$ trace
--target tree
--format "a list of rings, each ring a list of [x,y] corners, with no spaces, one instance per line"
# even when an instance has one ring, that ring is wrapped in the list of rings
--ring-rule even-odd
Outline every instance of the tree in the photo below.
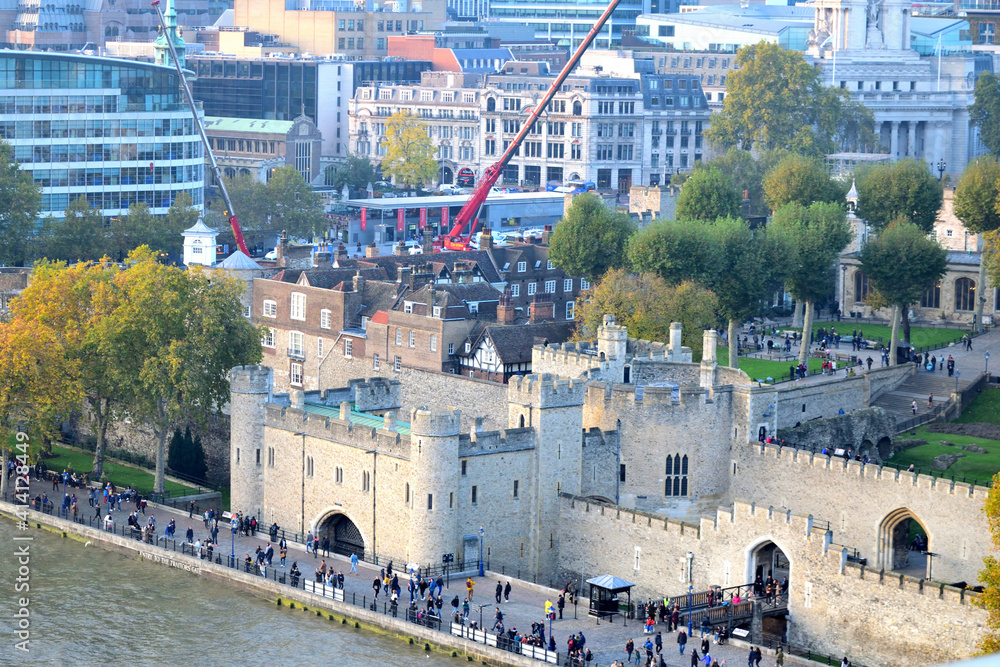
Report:
[[[609,269],[624,265],[626,244],[635,229],[629,216],[613,212],[604,203],[598,195],[591,193],[577,195],[555,228],[550,239],[549,258],[569,274],[575,276],[583,276],[595,281]]]
[[[981,140],[994,157],[1000,157],[1000,76],[985,71],[979,75],[975,85],[974,102],[969,109],[971,123],[979,128]]]
[[[846,90],[828,87],[821,82],[819,70],[806,62],[801,52],[787,50],[776,44],[761,42],[741,48],[736,59],[736,69],[729,74],[723,109],[712,117],[712,127],[705,133],[710,142],[723,148],[738,147],[748,151],[783,149],[816,157],[835,152],[838,145],[846,148],[866,144],[872,147],[874,140],[870,128],[874,124],[871,112],[859,104],[852,102]]]
[[[770,238],[764,226],[752,231],[746,221],[734,218],[720,218],[710,226],[717,249],[718,262],[713,276],[708,286],[718,298],[718,313],[728,321],[729,339],[729,367],[738,368],[738,351],[736,343],[739,325],[748,318],[758,314],[771,284],[780,277],[782,263],[778,260],[785,254],[775,240]]]
[[[159,224],[154,227],[154,234],[149,243],[153,249],[169,252],[173,258],[183,258],[183,232],[196,224],[200,214],[199,210],[193,207],[192,197],[185,191],[180,191],[165,215],[158,219]]]
[[[696,171],[685,182],[678,197],[674,217],[681,219],[714,220],[720,217],[740,217],[741,195],[730,177],[717,167],[710,167],[709,169]]]
[[[581,339],[593,339],[606,314],[614,314],[616,322],[627,327],[630,335],[640,339],[668,341],[671,322],[682,322],[682,343],[691,348],[698,358],[702,350],[702,331],[716,324],[716,298],[712,292],[690,281],[671,286],[657,276],[647,273],[633,274],[624,269],[610,269],[588,293],[588,299],[580,305],[577,316],[577,337]]]
[[[770,211],[764,202],[763,177],[767,172],[767,168],[777,154],[784,155],[784,152],[770,152],[757,159],[749,152],[732,146],[727,152],[709,161],[696,161],[694,167],[694,171],[705,170],[715,166],[731,178],[738,193],[747,195],[745,214],[749,216],[766,216]],[[672,178],[671,183],[676,183]]]
[[[766,176],[763,184],[765,201],[773,212],[792,201],[807,207],[814,202],[843,202],[845,193],[841,185],[832,179],[825,165],[817,159],[791,154],[783,158]]]
[[[923,229],[902,217],[893,222],[875,238],[870,238],[860,252],[861,269],[868,277],[875,296],[875,305],[891,306],[894,310],[890,350],[891,365],[896,363],[896,350],[899,339],[900,314],[911,304],[916,303],[927,290],[933,288],[944,274],[947,266],[947,253],[936,241],[928,237]]]
[[[770,233],[780,240],[784,249],[781,262],[785,268],[785,280],[790,292],[796,300],[805,304],[804,336],[799,358],[799,364],[807,364],[809,347],[808,342],[815,311],[815,303],[827,295],[834,284],[836,259],[850,241],[851,235],[844,207],[840,204],[816,202],[807,207],[795,201],[786,204],[776,211],[769,226]]]
[[[81,196],[71,201],[67,208],[63,218],[47,217],[43,219],[38,238],[39,247],[38,256],[54,260],[77,261],[91,261],[101,259],[109,250],[109,236],[100,210],[92,208],[85,197]]]
[[[170,445],[168,455],[168,467],[173,471],[200,480],[204,480],[207,472],[204,451],[201,441],[200,435],[192,438],[190,426],[188,426],[182,436],[180,429],[175,430]]]
[[[633,270],[643,273],[653,273],[665,280],[668,284],[675,285],[685,280],[692,280],[703,285],[709,284],[715,273],[718,262],[718,250],[711,228],[711,223],[699,220],[662,220],[649,225],[632,236],[629,240],[627,251],[629,263]]]
[[[272,242],[284,229],[291,238],[310,238],[324,228],[325,220],[321,201],[312,188],[293,167],[281,167],[273,170],[269,181],[265,184],[248,175],[225,180],[226,185],[245,236],[258,240]],[[232,236],[225,211],[225,204],[220,198],[210,206],[216,214],[213,224],[217,225],[223,239],[230,241]]]
[[[134,249],[148,242],[153,234],[153,229],[157,222],[146,203],[134,203],[129,206],[127,214],[111,218],[110,233],[110,256],[117,261],[122,261]]]
[[[988,611],[987,626],[990,631],[981,639],[978,647],[981,654],[992,654],[1000,651],[1000,592],[1000,561],[995,555],[989,555],[984,558],[984,567],[979,574],[979,580],[983,585],[983,590],[976,603]],[[997,473],[987,494],[983,509],[988,521],[993,552],[1000,550],[1000,473]]]
[[[894,163],[880,164],[856,170],[856,182],[858,193],[858,216],[866,220],[876,232],[881,232],[895,219],[903,215],[929,235],[932,230],[943,200],[943,187],[931,174],[925,162],[908,158]]]
[[[366,191],[368,184],[373,184],[378,180],[376,170],[370,159],[364,156],[356,154],[348,154],[345,161],[333,167],[332,184],[338,194],[346,185],[351,193],[358,193]]]
[[[985,246],[989,238],[988,233],[1000,229],[1000,162],[991,157],[981,157],[970,164],[964,172],[954,194],[954,213],[963,223],[968,230],[983,235],[983,249],[984,257],[980,264],[979,282],[980,290],[986,284],[987,264],[985,257],[989,252]],[[975,312],[976,325],[979,332],[983,330],[983,314],[984,298],[977,298]]]
[[[382,143],[385,153],[382,163],[383,172],[409,187],[414,187],[422,183],[432,181],[437,173],[438,165],[435,156],[436,150],[427,132],[427,126],[416,116],[407,111],[398,111],[389,118],[385,126],[386,138]]]
[[[29,245],[35,232],[35,226],[41,204],[41,188],[35,184],[31,173],[22,170],[14,158],[14,152],[9,144],[0,141],[0,265],[15,266],[24,266],[29,257]]]
[[[266,234],[272,242],[280,232],[280,227],[276,225],[272,227],[269,216],[267,185],[247,173],[231,178],[222,178],[226,187],[246,239],[262,240]],[[220,231],[220,241],[234,243],[234,238],[228,221],[229,213],[222,197],[217,197],[209,203],[210,216],[206,217],[206,224]]]
[[[208,413],[224,405],[228,399],[228,372],[233,366],[257,363],[261,358],[261,329],[252,325],[244,316],[240,298],[244,287],[234,280],[211,277],[197,269],[187,271],[158,263],[153,252],[146,246],[132,252],[127,259],[128,267],[115,277],[115,287],[121,291],[121,298],[111,315],[112,329],[100,342],[99,352],[110,359],[106,371],[117,385],[128,389],[123,398],[124,407],[132,419],[148,421],[157,440],[155,492],[163,492],[166,458],[166,440],[171,424],[183,420],[203,420]]]
[[[113,284],[120,268],[114,263],[80,263],[69,267],[59,262],[42,261],[36,263],[30,283],[13,304],[13,321],[47,328],[54,332],[62,346],[62,363],[77,370],[82,397],[94,422],[93,429],[96,439],[95,457],[92,471],[95,479],[102,475],[107,427],[119,418],[118,408],[124,389],[114,382],[115,376],[105,371],[111,360],[102,355],[101,341],[114,329],[109,316],[117,306],[119,295]]]

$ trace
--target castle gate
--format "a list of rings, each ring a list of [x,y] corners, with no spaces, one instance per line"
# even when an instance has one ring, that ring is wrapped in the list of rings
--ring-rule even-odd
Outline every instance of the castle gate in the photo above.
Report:
[[[347,556],[356,553],[359,557],[363,557],[365,550],[365,545],[363,537],[359,529],[352,520],[342,513],[334,512],[327,515],[318,523],[316,533],[321,541],[325,538],[329,538],[332,552]]]

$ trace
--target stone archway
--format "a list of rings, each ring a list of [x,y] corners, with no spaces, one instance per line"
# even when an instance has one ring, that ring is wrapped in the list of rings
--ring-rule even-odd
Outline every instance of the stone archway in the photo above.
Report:
[[[882,521],[879,528],[877,567],[881,569],[922,578],[926,576],[927,558],[926,554],[930,549],[932,540],[924,525],[910,509],[900,508],[889,513]]]
[[[791,564],[784,551],[774,542],[769,539],[765,539],[747,551],[747,583],[753,583],[759,574],[761,579],[766,581],[769,576],[777,582],[781,582],[783,578],[791,582]]]
[[[356,553],[362,559],[365,552],[365,541],[358,526],[345,514],[339,511],[327,513],[317,524],[315,532],[321,541],[325,538],[329,538],[332,552],[346,556]]]

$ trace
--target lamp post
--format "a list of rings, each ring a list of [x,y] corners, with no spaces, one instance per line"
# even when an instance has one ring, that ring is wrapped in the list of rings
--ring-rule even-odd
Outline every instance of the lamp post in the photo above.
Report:
[[[989,377],[988,365],[990,357],[990,353],[987,351],[985,354],[985,371],[987,375],[987,382]]]
[[[693,610],[693,585],[689,583],[688,590],[688,612],[687,635],[690,639],[693,628],[692,618]]]
[[[63,488],[63,493],[62,506],[64,518],[67,514],[67,497],[66,488],[69,476],[69,473],[64,469],[62,474]],[[4,475],[7,471],[3,471]]]
[[[947,165],[944,159],[939,159],[936,166],[939,173],[938,181],[941,181],[943,177],[943,174],[946,169]]]
[[[957,369],[954,374],[955,376],[955,391],[957,394],[958,390],[958,384],[960,373]]]
[[[932,579],[932,567],[933,557],[939,555],[925,550],[924,554],[927,558],[926,577],[927,581]]]
[[[846,277],[847,265],[841,265],[842,275],[842,284],[841,305],[840,310],[842,317],[846,312]]]
[[[480,542],[479,555],[479,577],[485,577],[483,555],[483,548],[484,528],[481,526],[478,531],[479,538]]]
[[[235,515],[231,520],[231,546],[230,563],[230,567],[235,567],[235,536],[237,532],[238,528],[239,522]]]

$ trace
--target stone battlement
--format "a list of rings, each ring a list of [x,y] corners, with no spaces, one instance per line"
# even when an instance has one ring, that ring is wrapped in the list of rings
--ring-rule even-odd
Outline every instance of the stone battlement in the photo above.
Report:
[[[980,594],[970,589],[964,589],[923,579],[895,573],[884,573],[854,562],[846,562],[842,572],[846,576],[889,587],[896,587],[900,590],[920,595],[937,597],[944,601],[962,605],[975,604]]]
[[[470,434],[461,434],[459,438],[459,456],[467,456],[481,454],[530,449],[535,448],[535,429],[530,427],[493,431],[474,431]]]
[[[971,499],[978,503],[983,502],[989,492],[989,488],[964,482],[905,471],[872,463],[865,464],[854,460],[847,461],[839,457],[829,457],[803,449],[751,442],[747,444],[751,451],[762,457],[774,459],[789,466],[797,466],[828,470],[832,473],[870,480],[873,485],[905,485],[944,495]]]
[[[678,389],[678,399],[673,398],[674,389],[667,387],[659,387],[653,386],[637,387],[633,385],[613,384],[597,381],[587,382],[587,400],[589,404],[603,400],[606,409],[617,410],[646,406],[676,406],[690,409],[715,403],[706,389],[696,386],[683,386]]]
[[[457,410],[434,411],[423,408],[415,408],[411,410],[410,427],[411,434],[423,436],[454,436],[460,434],[461,412]]]
[[[382,453],[409,459],[410,437],[397,432],[363,425],[339,418],[327,417],[299,409],[269,403],[265,408],[265,426],[306,435],[368,450],[376,450]]]
[[[228,374],[230,385],[230,390],[237,393],[258,394],[269,394],[272,390],[272,368],[255,365],[247,366],[238,366],[231,369]]]
[[[607,360],[600,357],[596,352],[596,348],[589,342],[575,342],[570,343],[543,345],[537,345],[532,348],[532,368],[557,368],[564,373],[572,372],[581,373],[595,369],[604,372],[608,370],[609,364]]]
[[[578,379],[566,378],[546,373],[541,375],[534,374],[523,376],[516,376],[511,378],[508,385],[508,402],[520,405],[530,405],[538,407],[552,407],[576,405],[582,405],[586,389],[586,383]]]
[[[353,390],[356,409],[363,412],[391,410],[398,409],[402,404],[402,385],[398,380],[380,377],[374,377],[367,380],[353,379],[349,381],[349,386]]]

